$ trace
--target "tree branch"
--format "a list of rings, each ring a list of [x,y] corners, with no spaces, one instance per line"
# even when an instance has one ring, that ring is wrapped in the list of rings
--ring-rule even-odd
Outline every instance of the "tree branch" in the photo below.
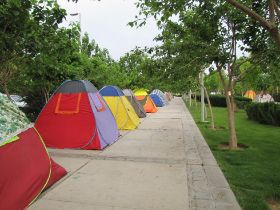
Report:
[[[274,11],[275,12],[273,0],[268,0],[269,14],[269,20],[271,25],[275,26],[276,22],[275,15]]]
[[[257,13],[257,12],[254,11],[245,5],[235,0],[224,0],[236,8],[242,11],[249,16],[260,23],[262,26],[268,30],[271,30],[272,28],[272,27],[268,21]]]
[[[273,1],[274,5],[274,9],[278,19],[279,22],[280,20],[280,11],[278,6],[276,2],[277,1]]]

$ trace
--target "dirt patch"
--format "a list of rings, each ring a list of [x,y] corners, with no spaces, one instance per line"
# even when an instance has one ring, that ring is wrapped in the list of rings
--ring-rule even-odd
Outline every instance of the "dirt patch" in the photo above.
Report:
[[[276,200],[273,198],[269,198],[268,200],[267,198],[267,203],[271,210],[280,210],[280,202]]]
[[[229,150],[229,143],[227,142],[221,142],[223,143],[219,144],[219,149],[224,150]],[[234,150],[241,151],[242,151],[248,148],[248,146],[244,144],[240,143],[238,143],[238,148]]]

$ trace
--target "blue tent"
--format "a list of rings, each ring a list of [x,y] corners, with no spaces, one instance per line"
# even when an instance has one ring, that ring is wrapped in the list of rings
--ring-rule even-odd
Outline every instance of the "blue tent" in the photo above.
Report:
[[[157,95],[160,99],[163,105],[161,106],[165,106],[169,103],[168,102],[164,94],[161,90],[156,89],[152,91],[151,94],[153,94]]]
[[[164,105],[163,101],[162,100],[157,94],[151,93],[150,96],[153,101],[157,107],[163,107]]]
[[[118,97],[124,96],[124,94],[121,89],[116,86],[106,86],[104,87],[99,91],[102,96],[120,96]]]

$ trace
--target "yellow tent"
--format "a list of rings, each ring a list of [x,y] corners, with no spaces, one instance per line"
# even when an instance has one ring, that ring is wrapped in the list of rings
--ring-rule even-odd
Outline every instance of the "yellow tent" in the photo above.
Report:
[[[144,89],[137,89],[139,90],[135,90],[134,93],[137,100],[142,104],[144,108],[147,113],[154,113],[158,111],[158,109],[151,98],[150,97],[146,90]]]
[[[140,120],[134,109],[124,94],[118,87],[114,86],[105,86],[99,91],[100,93],[103,97],[113,114],[116,120],[119,129],[124,130],[131,130],[137,128],[140,122]]]
[[[141,88],[143,89],[138,89],[134,90],[135,97],[136,96],[144,96],[149,95],[147,91],[148,91],[148,90]]]

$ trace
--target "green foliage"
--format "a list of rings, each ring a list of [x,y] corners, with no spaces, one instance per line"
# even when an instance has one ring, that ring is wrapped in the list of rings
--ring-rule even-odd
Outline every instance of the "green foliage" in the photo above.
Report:
[[[0,5],[0,67],[0,85],[6,86],[8,81],[17,74],[20,74],[22,69],[22,64],[26,62],[26,60],[31,59],[40,52],[40,48],[43,46],[47,47],[49,38],[45,39],[49,34],[58,29],[58,24],[61,23],[66,14],[64,10],[59,7],[55,0],[50,0],[45,5],[46,1],[38,0],[33,1],[29,0],[22,1],[18,0],[3,0]]]
[[[214,71],[215,72],[212,72],[208,75],[205,76],[205,79],[204,84],[206,88],[209,92],[215,92],[222,93],[224,90],[222,84],[221,84],[218,72]]]
[[[265,124],[280,126],[280,104],[272,103],[252,103],[246,106],[246,112],[249,119],[252,120]]]

